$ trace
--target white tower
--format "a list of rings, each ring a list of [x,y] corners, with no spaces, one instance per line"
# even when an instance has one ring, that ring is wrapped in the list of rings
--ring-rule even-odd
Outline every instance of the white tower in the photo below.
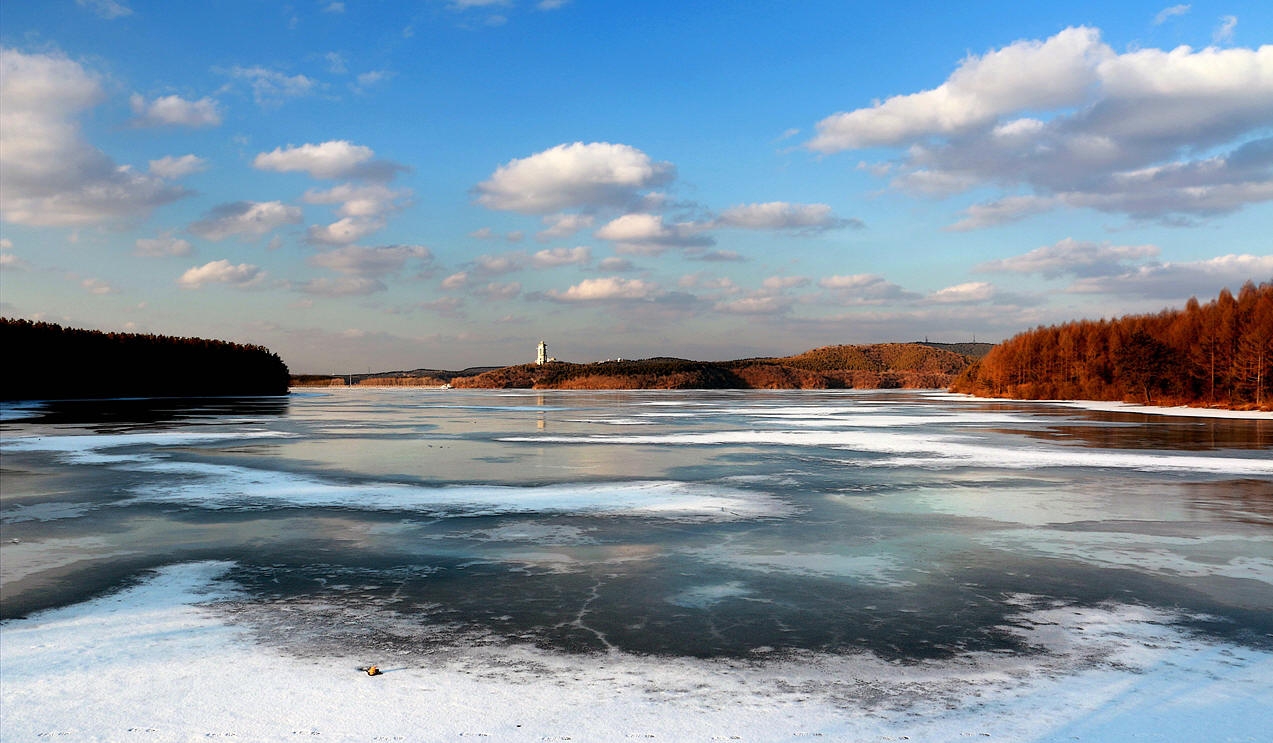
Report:
[[[538,345],[537,358],[537,365],[543,365],[548,361],[547,350],[547,346],[545,342],[541,340]]]

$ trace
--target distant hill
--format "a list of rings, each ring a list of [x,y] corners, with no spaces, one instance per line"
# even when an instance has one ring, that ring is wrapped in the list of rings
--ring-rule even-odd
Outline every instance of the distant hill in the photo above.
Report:
[[[973,363],[974,359],[946,349],[912,343],[828,346],[790,357],[758,358],[719,362],[705,362],[666,357],[581,364],[553,362],[544,365],[528,364],[500,368],[469,376],[454,376],[448,381],[452,386],[475,388],[606,389],[823,389],[846,388],[943,388],[956,376]]]
[[[1169,309],[1153,315],[1133,315],[1110,320],[1072,322],[1028,331],[1001,343],[952,383],[952,390],[978,395],[1024,399],[1079,399],[1125,401],[1162,405],[1201,405],[1234,408],[1273,408],[1273,283],[1246,283],[1235,298],[1227,289],[1205,305],[1192,298],[1183,309]]]
[[[287,395],[290,373],[279,357],[263,347],[209,339],[121,333],[65,328],[57,324],[0,318],[0,346],[5,352],[6,368],[0,388],[0,400],[39,400],[128,397],[197,397]]]

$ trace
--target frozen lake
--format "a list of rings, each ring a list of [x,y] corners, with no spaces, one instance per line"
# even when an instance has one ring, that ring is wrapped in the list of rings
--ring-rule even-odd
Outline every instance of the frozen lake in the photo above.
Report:
[[[482,734],[496,740],[902,740],[1267,740],[1273,684],[1273,419],[1185,417],[1047,403],[990,401],[916,391],[600,392],[334,389],[298,392],[285,400],[76,402],[4,408],[0,555],[2,712],[4,740],[174,740],[228,736],[249,739],[459,740]],[[373,662],[389,672],[372,679],[356,670]]]

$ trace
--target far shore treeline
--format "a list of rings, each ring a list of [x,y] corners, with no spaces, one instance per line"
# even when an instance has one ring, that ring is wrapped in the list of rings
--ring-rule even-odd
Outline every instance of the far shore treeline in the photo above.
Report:
[[[341,377],[312,375],[293,377],[294,386],[440,386],[446,384],[459,388],[610,389],[763,389],[944,388],[976,359],[990,349],[990,344],[885,343],[868,345],[840,345],[815,349],[795,356],[708,362],[665,357],[636,360],[618,360],[589,363],[550,362],[542,365],[532,363],[503,367],[484,367],[455,372],[422,369]]]
[[[5,354],[3,382],[0,386],[0,400],[28,400],[127,397],[193,397],[287,395],[290,373],[281,359],[264,347],[215,340],[71,329],[54,324],[17,319],[0,318],[0,347]]]
[[[1211,406],[1238,409],[1273,409],[1273,283],[1246,283],[1235,298],[1227,289],[1205,305],[1191,298],[1183,310],[1173,309],[1150,315],[1126,316],[1115,320],[1079,321],[1024,332],[994,347],[983,359],[969,367],[951,386],[952,391],[984,396],[1024,399],[1075,399],[1129,401],[1158,405]]]

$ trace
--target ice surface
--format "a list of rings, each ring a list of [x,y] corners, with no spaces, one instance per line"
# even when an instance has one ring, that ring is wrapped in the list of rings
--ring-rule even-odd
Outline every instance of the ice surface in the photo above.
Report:
[[[286,507],[318,507],[425,512],[438,515],[483,515],[525,513],[554,513],[643,516],[674,520],[727,521],[791,514],[794,507],[774,495],[708,484],[662,481],[565,484],[521,487],[488,485],[431,486],[377,482],[341,483],[291,473],[223,465],[163,461],[135,465],[139,469],[169,476],[134,489],[134,498],[144,501],[178,503],[213,509],[252,509]]]
[[[65,462],[77,464],[108,464],[147,461],[155,457],[147,454],[109,454],[104,451],[135,446],[173,447],[243,440],[290,438],[291,434],[278,431],[258,431],[232,432],[152,432],[121,434],[94,434],[6,437],[3,443],[3,449],[11,451],[37,451],[58,453]]]
[[[755,660],[714,661],[607,654],[560,655],[521,646],[458,648],[429,656],[424,662],[372,657],[293,657],[259,644],[220,609],[234,588],[216,580],[230,565],[214,562],[169,566],[141,584],[104,598],[5,623],[0,638],[0,704],[6,741],[45,739],[173,741],[229,737],[266,743],[298,739],[435,741],[474,738],[515,741],[719,740],[784,741],[807,739],[960,741],[971,739],[1026,741],[1266,741],[1269,693],[1273,693],[1273,653],[1195,639],[1173,625],[1173,614],[1132,606],[1037,606],[1031,596],[1020,597],[1021,611],[1005,629],[1040,649],[1032,654],[970,654],[946,661],[896,664],[865,655],[768,655],[759,647]],[[707,601],[747,598],[728,585],[706,586],[686,599]],[[386,672],[373,678],[358,670],[373,662]]]
[[[1009,448],[983,443],[974,436],[867,431],[792,430],[736,430],[642,435],[595,435],[575,436],[541,435],[502,437],[502,441],[519,442],[631,445],[683,445],[706,446],[735,445],[823,447],[890,456],[861,463],[871,466],[914,467],[944,469],[955,467],[989,467],[1019,469],[1058,467],[1106,468],[1149,471],[1175,471],[1248,475],[1273,475],[1273,460],[1262,453],[1252,457],[1190,455],[1042,445]]]

